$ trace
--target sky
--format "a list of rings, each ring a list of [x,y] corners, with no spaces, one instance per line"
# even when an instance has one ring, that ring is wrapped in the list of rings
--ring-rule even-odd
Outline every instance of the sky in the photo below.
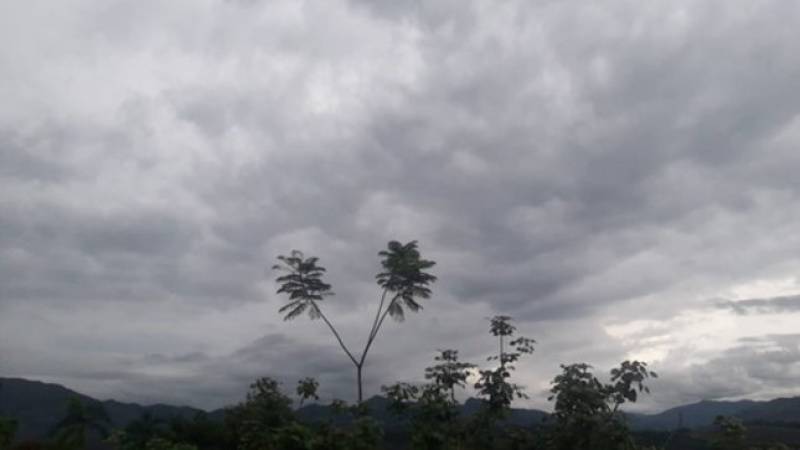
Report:
[[[92,396],[145,403],[168,402],[213,409],[242,400],[249,384],[261,375],[278,378],[290,393],[299,377],[317,377],[322,400],[355,398],[354,370],[322,322],[303,317],[285,323],[277,310],[287,300],[276,293],[274,258],[296,249],[319,258],[336,295],[325,299],[323,309],[353,349],[363,346],[381,292],[374,280],[386,242],[417,240],[423,257],[437,262],[432,297],[402,323],[386,322],[365,367],[367,396],[396,381],[418,382],[438,349],[457,348],[462,359],[484,365],[496,347],[486,319],[498,313],[513,316],[519,333],[537,340],[535,353],[518,365],[515,376],[532,397],[517,405],[548,408],[547,390],[561,363],[589,362],[601,377],[625,358],[644,360],[660,375],[638,408],[649,412],[704,399],[768,398],[800,394],[800,53],[797,46],[800,2],[743,0],[472,1],[128,0],[1,1],[0,7],[0,375],[56,382]]]

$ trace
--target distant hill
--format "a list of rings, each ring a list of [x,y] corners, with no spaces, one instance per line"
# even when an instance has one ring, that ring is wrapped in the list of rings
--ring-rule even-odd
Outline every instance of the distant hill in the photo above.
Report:
[[[0,416],[11,417],[18,421],[17,439],[21,440],[41,438],[47,436],[59,420],[64,416],[68,402],[73,397],[87,404],[101,404],[109,415],[112,427],[121,428],[142,416],[145,412],[149,412],[154,418],[167,419],[174,417],[190,418],[203,411],[189,407],[180,407],[160,404],[156,405],[144,406],[133,403],[123,403],[112,400],[100,401],[66,388],[60,385],[17,378],[0,378]]]
[[[800,396],[791,398],[781,398],[768,401],[754,401],[750,400],[732,401],[711,401],[705,400],[697,403],[676,407],[657,414],[650,415],[630,414],[629,418],[632,428],[642,430],[672,430],[681,426],[687,428],[698,428],[710,426],[717,415],[728,415],[738,417],[747,423],[775,423],[800,424]]]
[[[672,408],[657,414],[648,415],[638,414],[629,414],[629,420],[632,428],[636,429],[665,430],[672,430],[680,427],[691,428],[710,426],[718,415],[733,415],[737,416],[742,412],[754,406],[758,403],[750,400],[736,401],[709,401],[705,400],[697,403]]]
[[[792,398],[779,398],[764,402],[756,402],[751,406],[737,415],[747,422],[776,422],[795,423],[800,424],[800,397],[794,397]]]
[[[101,404],[109,414],[112,427],[123,428],[147,412],[155,418],[166,420],[177,417],[189,419],[204,411],[194,408],[160,404],[145,406],[133,403],[125,403],[112,400],[100,401],[58,385],[16,378],[0,378],[0,416],[11,417],[19,421],[18,439],[34,439],[47,436],[54,426],[63,416],[69,399],[77,398],[83,402]],[[670,409],[657,414],[629,414],[628,418],[632,428],[636,430],[673,430],[679,427],[698,429],[710,426],[717,415],[734,415],[749,423],[792,424],[800,430],[800,396],[761,402],[748,400],[736,401],[703,401]],[[366,401],[372,416],[384,424],[387,432],[402,430],[407,424],[407,420],[398,417],[388,410],[389,401],[383,397],[375,396]],[[347,421],[342,417],[337,417],[328,405],[310,404],[297,409],[299,419],[309,422],[332,420],[336,422]],[[508,423],[525,426],[542,423],[548,416],[546,412],[533,409],[513,408],[508,418]],[[478,399],[468,399],[461,407],[461,415],[468,416],[474,414],[481,404]],[[207,413],[212,420],[222,420],[225,411],[220,409]]]

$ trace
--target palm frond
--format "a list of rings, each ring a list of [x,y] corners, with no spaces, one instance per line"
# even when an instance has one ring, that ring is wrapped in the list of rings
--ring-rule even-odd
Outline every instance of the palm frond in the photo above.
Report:
[[[308,303],[302,302],[293,302],[291,305],[295,306],[285,315],[284,320],[287,321],[292,320],[302,314],[308,307]],[[284,309],[282,307],[281,311]]]
[[[322,278],[326,268],[317,265],[320,258],[314,257],[305,258],[302,252],[293,249],[289,256],[281,255],[277,257],[279,263],[272,267],[285,273],[275,278],[280,287],[275,291],[279,294],[287,294],[289,299],[288,303],[278,310],[282,313],[289,310],[283,320],[292,320],[308,310],[310,319],[318,319],[321,314],[315,303],[327,296],[333,295],[330,284],[325,283]]]
[[[392,301],[388,307],[388,312],[391,317],[395,320],[399,322],[404,321],[404,312],[402,307],[398,301]]]
[[[431,291],[428,285],[436,281],[437,277],[424,271],[434,266],[436,262],[422,259],[417,248],[417,241],[411,241],[405,244],[395,241],[390,241],[387,246],[387,250],[380,251],[379,256],[383,257],[381,264],[384,270],[376,275],[377,282],[383,289],[396,294],[395,298],[399,299],[390,306],[390,314],[399,321],[403,314],[403,306],[415,312],[422,308],[415,298],[430,298]]]

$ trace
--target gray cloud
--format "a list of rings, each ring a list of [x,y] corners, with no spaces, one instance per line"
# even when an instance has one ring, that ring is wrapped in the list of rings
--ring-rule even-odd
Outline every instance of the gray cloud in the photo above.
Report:
[[[719,308],[729,310],[739,315],[756,314],[788,313],[800,311],[800,295],[794,295],[790,296],[785,296],[769,298],[757,298],[734,301],[720,301],[715,305]]]
[[[229,400],[265,368],[280,366],[286,379],[311,371],[326,376],[332,390],[348,391],[351,370],[318,323],[281,324],[273,312],[279,303],[268,269],[275,256],[295,248],[320,257],[337,294],[325,305],[354,346],[367,332],[362,322],[377,295],[378,252],[389,239],[418,240],[440,279],[426,310],[381,340],[384,350],[370,367],[370,383],[417,377],[434,348],[456,347],[477,360],[492,348],[483,337],[483,318],[494,313],[513,314],[534,338],[543,333],[543,361],[525,368],[529,385],[545,385],[560,363],[582,358],[605,368],[630,350],[602,330],[610,323],[646,320],[667,322],[682,312],[705,310],[704,298],[730,298],[731,288],[764,280],[796,280],[800,272],[796,169],[800,164],[800,58],[793,45],[800,6],[785,2],[763,2],[744,8],[722,1],[609,2],[602,5],[553,2],[337,2],[301,7],[293,2],[232,1],[197,5],[189,1],[146,6],[123,0],[104,7],[76,0],[45,16],[36,7],[8,6],[0,21],[0,96],[0,221],[0,339],[5,343],[0,369],[80,383],[56,355],[59,351],[100,373],[130,373],[127,397],[158,398],[156,379],[185,401],[206,405]],[[795,312],[796,297],[762,297],[721,305],[736,312]],[[693,369],[699,388],[685,395],[720,397],[724,392]],[[136,372],[118,359],[178,370],[181,376]],[[46,329],[45,338],[22,338],[19,320]],[[766,392],[767,383],[747,381],[748,393]],[[108,379],[107,394],[124,384]],[[718,367],[737,362],[727,353]],[[247,344],[266,334],[269,342]],[[47,351],[44,341],[60,343]]]
[[[669,371],[660,374],[661,378],[656,384],[658,388],[654,393],[656,403],[671,404],[696,401],[702,399],[712,400],[738,398],[765,399],[780,393],[797,395],[796,377],[800,367],[800,336],[796,334],[751,336],[740,339],[740,344],[732,347],[706,362],[691,365],[685,372]]]

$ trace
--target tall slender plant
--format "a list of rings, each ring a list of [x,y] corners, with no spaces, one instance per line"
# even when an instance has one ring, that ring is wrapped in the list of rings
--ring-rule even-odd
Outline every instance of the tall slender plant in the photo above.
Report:
[[[278,256],[279,263],[275,265],[273,269],[284,271],[284,275],[277,277],[276,281],[280,286],[277,293],[288,295],[288,302],[278,310],[285,315],[283,320],[291,320],[307,312],[312,320],[321,318],[331,331],[339,345],[356,368],[358,403],[363,402],[363,369],[370,350],[387,316],[399,321],[404,320],[406,309],[414,313],[423,308],[418,300],[430,298],[431,292],[429,285],[436,281],[436,277],[427,272],[436,263],[422,258],[417,248],[417,242],[413,241],[403,244],[397,241],[389,241],[386,250],[380,251],[382,271],[376,275],[376,280],[381,290],[378,307],[363,349],[358,356],[347,346],[336,328],[320,308],[320,303],[325,297],[333,295],[330,285],[322,280],[326,269],[318,264],[319,257],[306,257],[302,252],[294,250],[287,256]]]
[[[501,315],[490,318],[490,334],[498,338],[499,346],[499,354],[487,357],[487,361],[499,361],[499,366],[493,369],[479,371],[479,378],[474,387],[478,390],[480,395],[484,398],[484,407],[493,415],[502,416],[508,409],[514,398],[528,398],[522,386],[507,381],[511,376],[511,372],[516,369],[514,365],[523,355],[533,353],[535,340],[522,336],[514,337],[517,328],[510,323],[513,318]],[[508,351],[507,345],[513,351]]]

